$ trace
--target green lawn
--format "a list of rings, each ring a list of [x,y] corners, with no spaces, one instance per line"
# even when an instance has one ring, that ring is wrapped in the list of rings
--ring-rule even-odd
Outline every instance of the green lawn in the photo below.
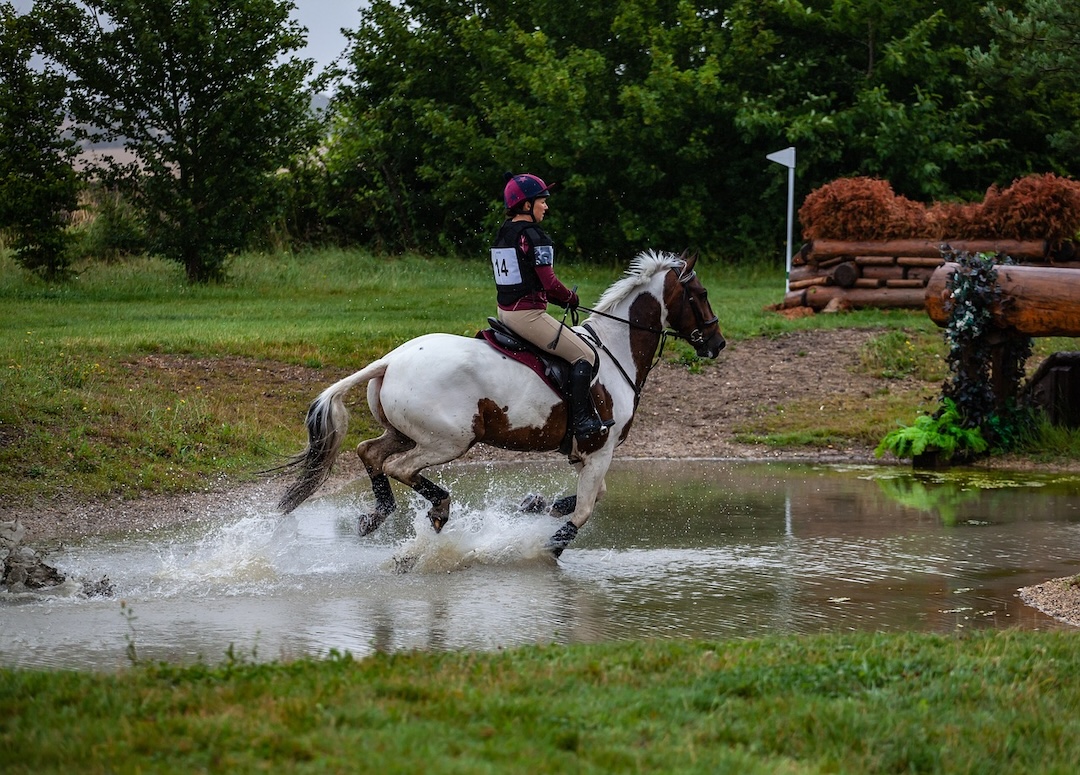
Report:
[[[1080,683],[1073,678],[1080,666],[1080,640],[1070,633],[983,632],[956,636],[852,634],[713,642],[679,641],[528,647],[496,652],[378,654],[357,662],[343,655],[284,664],[247,664],[233,660],[214,667],[143,666],[116,675],[0,670],[0,767],[5,773],[130,772],[613,773],[1072,773],[1080,756]]]
[[[326,250],[299,254],[249,254],[234,260],[227,283],[195,287],[185,284],[181,267],[150,259],[87,266],[67,284],[47,285],[20,271],[8,257],[0,260],[0,497],[16,503],[54,497],[58,493],[87,498],[197,489],[221,473],[240,478],[273,465],[303,446],[302,420],[305,407],[320,387],[410,338],[433,330],[472,335],[495,310],[487,261],[375,256],[357,252]],[[789,321],[765,309],[783,296],[781,268],[711,266],[703,259],[699,269],[728,341],[810,327],[841,326],[901,327],[936,343],[939,335],[924,314],[867,311]],[[559,272],[589,306],[625,267],[567,266]],[[703,369],[688,346],[675,342],[665,357]],[[893,420],[880,416],[846,433],[866,438]],[[300,378],[268,382],[279,364],[308,370]],[[765,438],[785,438],[791,428],[761,428]],[[889,405],[883,411],[912,415],[915,407]],[[354,416],[356,433],[367,429],[365,413]],[[788,423],[801,421],[790,412]]]

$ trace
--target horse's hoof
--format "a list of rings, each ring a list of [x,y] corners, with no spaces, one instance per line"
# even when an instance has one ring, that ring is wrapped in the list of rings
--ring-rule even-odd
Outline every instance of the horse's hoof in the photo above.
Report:
[[[358,532],[360,536],[367,536],[376,530],[386,519],[386,515],[379,512],[374,512],[361,515],[358,520]]]
[[[437,512],[433,510],[428,513],[429,519],[435,532],[439,534],[449,519],[449,514],[445,512]]]
[[[578,527],[571,521],[567,521],[549,540],[546,547],[552,554],[556,558],[560,557],[564,550],[574,539],[578,532]]]
[[[519,511],[526,513],[541,513],[549,507],[546,499],[543,495],[537,494],[528,494],[519,506]]]

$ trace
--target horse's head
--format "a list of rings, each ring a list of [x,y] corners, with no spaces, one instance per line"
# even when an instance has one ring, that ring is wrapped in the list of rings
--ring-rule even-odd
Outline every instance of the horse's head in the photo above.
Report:
[[[695,267],[697,258],[696,254],[687,258],[684,254],[682,268],[669,270],[664,287],[664,297],[669,327],[693,346],[698,356],[704,358],[716,358],[726,345],[726,341],[720,332],[717,317],[709,304],[707,291],[696,274]]]

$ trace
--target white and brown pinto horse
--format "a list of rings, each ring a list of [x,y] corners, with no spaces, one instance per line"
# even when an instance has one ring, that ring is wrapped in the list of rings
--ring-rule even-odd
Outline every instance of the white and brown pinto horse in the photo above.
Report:
[[[432,503],[428,516],[437,533],[449,518],[450,494],[420,474],[425,468],[455,460],[479,443],[517,451],[558,451],[567,435],[570,414],[564,400],[535,371],[505,356],[482,339],[435,333],[412,339],[364,368],[326,388],[310,405],[307,416],[309,446],[289,464],[300,468],[300,475],[281,499],[279,506],[286,514],[301,504],[327,479],[346,435],[348,413],[342,398],[351,389],[366,382],[369,410],[385,430],[381,436],[361,442],[356,450],[371,478],[376,510],[359,518],[360,535],[374,531],[396,508],[389,477],[409,486]],[[582,325],[573,328],[597,348],[601,365],[592,389],[594,401],[603,418],[612,422],[610,430],[581,446],[574,444],[568,454],[578,471],[576,497],[560,499],[552,509],[553,515],[570,517],[548,544],[557,557],[588,519],[605,489],[604,479],[616,448],[627,437],[642,389],[660,347],[669,335],[687,339],[700,357],[715,358],[726,344],[695,269],[696,258],[648,251],[635,258],[624,276],[607,289]]]

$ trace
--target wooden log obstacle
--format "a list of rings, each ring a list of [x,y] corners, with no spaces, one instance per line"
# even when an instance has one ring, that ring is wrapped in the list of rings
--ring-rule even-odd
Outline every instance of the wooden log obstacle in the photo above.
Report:
[[[1053,267],[1012,265],[998,265],[997,280],[1002,292],[1002,300],[990,310],[997,328],[1032,337],[1080,337],[1080,270]],[[925,307],[931,319],[938,325],[944,327],[949,320],[947,281],[958,268],[956,263],[946,263],[934,271],[925,290]]]
[[[903,239],[883,241],[859,241],[815,240],[805,244],[793,258],[788,290],[783,301],[783,308],[806,307],[819,311],[837,305],[847,308],[871,307],[921,309],[924,305],[927,286],[936,269],[945,263],[944,255],[954,252],[1005,254],[1024,265],[1080,269],[1080,251],[1071,241],[1053,245],[1045,240],[963,240],[939,241],[919,239]]]
[[[990,309],[996,329],[991,368],[992,388],[999,408],[1011,397],[1019,380],[1004,372],[1003,359],[998,356],[1009,337],[1080,337],[1080,270],[1046,266],[998,265],[997,280],[1002,292],[1000,301]],[[1046,359],[1022,388],[1029,402],[1045,410],[1051,422],[1080,428],[1080,352],[1058,352]],[[945,263],[933,272],[925,290],[925,308],[931,319],[942,328],[949,323],[949,279],[959,267],[956,263]]]

